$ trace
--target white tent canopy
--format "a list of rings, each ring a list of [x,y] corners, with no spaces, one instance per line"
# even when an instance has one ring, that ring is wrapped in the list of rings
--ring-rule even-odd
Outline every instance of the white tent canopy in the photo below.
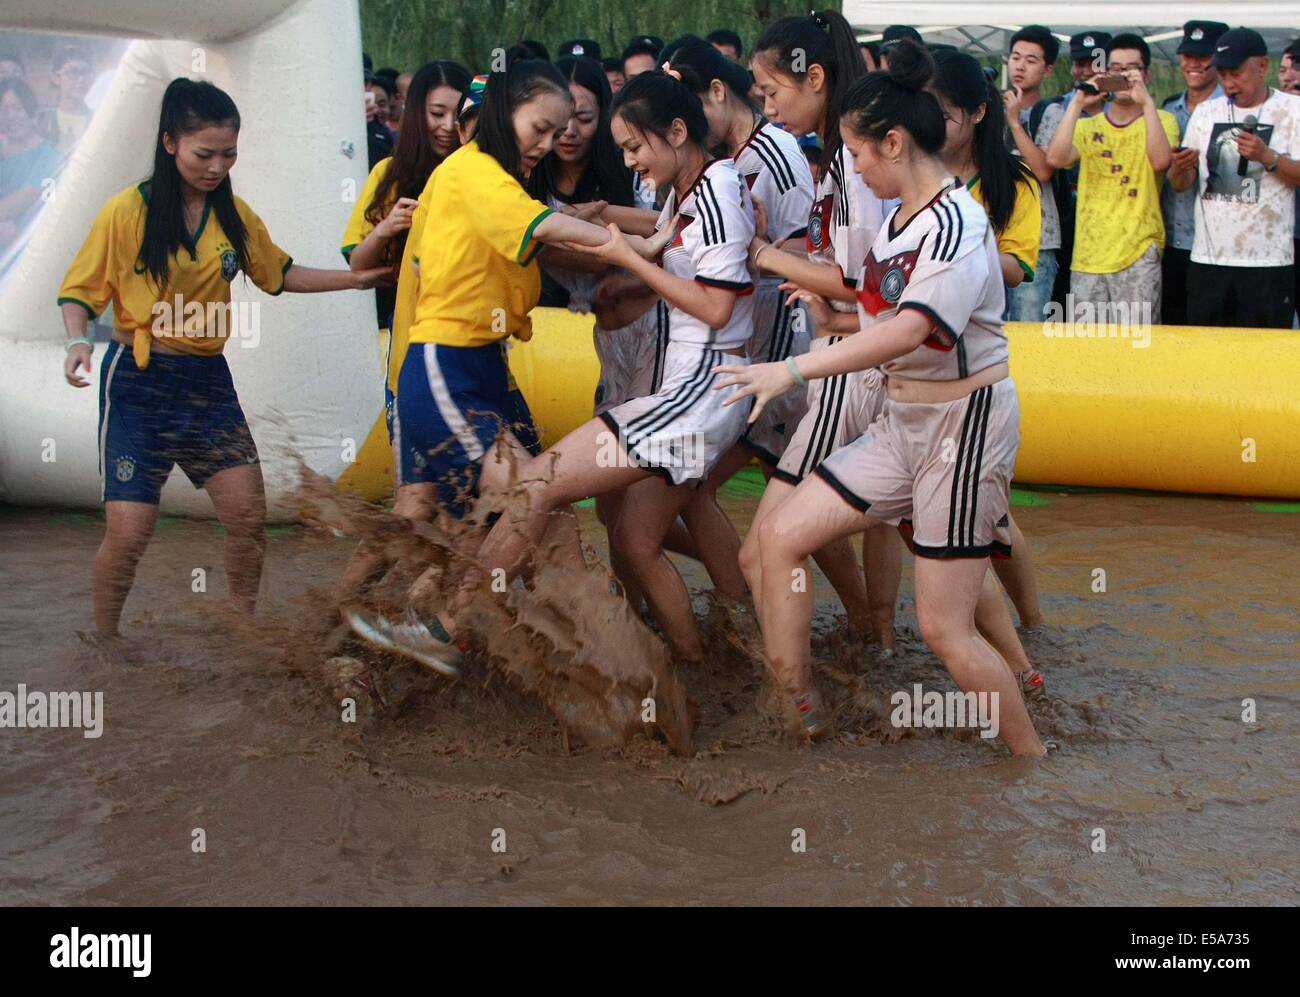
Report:
[[[1182,0],[1178,2],[1130,2],[1126,0],[1083,0],[1077,3],[1023,2],[1019,0],[986,0],[978,5],[948,0],[915,0],[906,4],[872,2],[868,0],[843,0],[842,12],[863,41],[878,40],[885,25],[908,24],[916,27],[929,42],[952,44],[975,55],[1004,54],[1009,36],[1025,24],[1046,24],[1064,43],[1070,35],[1089,29],[1137,31],[1152,45],[1153,57],[1175,60],[1174,50],[1182,36],[1181,25],[1188,20],[1214,20],[1258,30],[1275,53],[1300,34],[1300,7],[1278,2],[1239,2],[1228,4],[1218,0]]]

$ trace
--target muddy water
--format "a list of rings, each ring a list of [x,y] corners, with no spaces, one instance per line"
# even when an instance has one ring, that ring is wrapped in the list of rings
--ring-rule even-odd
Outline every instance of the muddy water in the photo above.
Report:
[[[358,723],[345,725],[317,666],[322,653],[302,636],[353,544],[309,529],[278,530],[271,536],[260,629],[252,633],[223,612],[220,535],[209,522],[164,522],[142,564],[124,624],[138,645],[134,664],[108,664],[76,634],[90,628],[89,563],[102,525],[92,516],[0,508],[0,689],[103,690],[104,735],[95,741],[74,730],[0,730],[0,903],[493,903],[1250,904],[1299,902],[1296,813],[1300,811],[1300,515],[1259,511],[1246,502],[1124,495],[1043,493],[1047,503],[1016,510],[1038,560],[1047,625],[1027,643],[1048,681],[1050,700],[1031,709],[1041,731],[1061,745],[1045,762],[1017,760],[969,733],[897,731],[888,724],[888,694],[916,683],[949,689],[943,670],[916,640],[910,574],[904,579],[901,654],[886,663],[847,643],[829,591],[819,586],[818,681],[838,704],[838,734],[812,750],[789,741],[763,709],[761,673],[711,626],[707,597],[697,600],[712,652],[710,668],[681,676],[696,713],[692,755],[678,758],[664,742],[638,738],[621,748],[589,748],[564,737],[552,712],[499,675],[472,666],[459,684],[342,644],[379,672],[389,711],[380,717],[363,697]],[[725,505],[741,526],[756,502],[732,498]],[[208,593],[191,591],[195,567],[207,569]],[[1241,701],[1255,700],[1258,722],[1243,724]],[[206,852],[191,850],[196,827],[206,835]],[[1105,592],[1094,592],[1095,569],[1105,570]],[[692,586],[706,588],[702,573],[686,569]],[[585,535],[600,537],[584,511]],[[807,850],[791,850],[800,829]]]

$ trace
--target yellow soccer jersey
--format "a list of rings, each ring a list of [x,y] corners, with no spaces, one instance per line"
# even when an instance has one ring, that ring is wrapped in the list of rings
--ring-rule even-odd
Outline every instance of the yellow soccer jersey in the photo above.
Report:
[[[485,345],[513,335],[525,340],[531,337],[530,312],[540,297],[541,275],[533,260],[542,245],[533,239],[534,229],[552,210],[528,195],[519,182],[472,142],[448,156],[431,177],[426,213],[418,239],[413,229],[407,245],[416,247],[412,260],[418,266],[419,282],[408,341],[467,347]]]
[[[1072,268],[1087,273],[1101,274],[1116,273],[1137,261],[1153,243],[1161,253],[1166,240],[1159,196],[1164,175],[1153,170],[1146,152],[1146,125],[1143,116],[1123,127],[1112,124],[1105,113],[1077,121],[1072,142],[1080,157],[1075,241]],[[1172,149],[1180,143],[1177,119],[1166,111],[1156,112]]]
[[[392,161],[392,157],[386,157],[378,162],[369,174],[355,203],[343,235],[341,249],[342,254],[346,260],[350,259],[350,252],[368,237],[375,227],[375,223],[371,222],[366,216],[378,187],[387,173]],[[381,217],[385,217],[396,201],[396,189],[390,190],[383,208]]]
[[[1039,252],[1042,229],[1040,188],[1036,180],[1027,177],[1017,180],[1015,188],[1016,194],[1010,219],[1003,230],[995,232],[997,246],[999,253],[1011,255],[1025,272],[1027,282],[1033,280]],[[978,174],[966,185],[972,196],[981,206],[986,207]]]
[[[152,337],[165,338],[169,346],[186,354],[213,355],[221,353],[231,331],[230,286],[238,271],[237,256],[208,201],[192,247],[179,249],[171,258],[168,285],[160,290],[139,262],[148,195],[148,182],[122,190],[104,205],[66,275],[59,292],[58,303],[74,302],[83,306],[93,320],[112,302],[116,328],[133,334],[135,363],[142,368],[148,365]],[[279,295],[292,259],[272,241],[262,221],[241,198],[233,198],[247,231],[248,276],[262,291]]]

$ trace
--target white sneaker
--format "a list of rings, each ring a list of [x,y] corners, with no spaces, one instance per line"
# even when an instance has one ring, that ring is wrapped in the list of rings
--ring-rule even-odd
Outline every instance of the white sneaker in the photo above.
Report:
[[[425,624],[408,615],[404,621],[396,622],[378,614],[368,615],[357,609],[348,609],[344,615],[353,632],[367,642],[375,646],[412,659],[445,675],[454,677],[460,675],[456,665],[462,656],[455,644],[439,640]]]

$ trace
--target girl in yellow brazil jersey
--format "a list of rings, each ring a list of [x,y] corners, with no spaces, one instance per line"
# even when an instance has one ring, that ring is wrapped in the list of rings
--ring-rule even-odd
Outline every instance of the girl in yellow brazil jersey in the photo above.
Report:
[[[408,342],[403,356],[392,358],[397,369],[393,446],[402,498],[399,514],[423,522],[438,514],[487,520],[496,509],[517,465],[540,451],[530,414],[508,371],[505,344],[508,337],[532,338],[530,312],[537,304],[542,283],[536,257],[543,245],[601,247],[612,240],[611,229],[547,207],[527,194],[523,184],[567,128],[574,109],[568,80],[549,62],[516,58],[505,71],[489,74],[473,139],[447,158],[429,179],[416,212],[403,264],[394,324],[395,345],[400,330]],[[390,620],[345,604],[344,615],[356,633],[376,645],[398,651],[445,672],[454,672],[457,652],[438,620]],[[628,234],[622,239],[640,258],[655,258],[669,234],[647,238]],[[551,525],[577,553],[576,521],[556,516]]]
[[[272,241],[262,220],[233,192],[229,172],[236,162],[240,117],[232,99],[212,83],[175,79],[164,92],[152,175],[111,198],[101,210],[62,284],[58,299],[68,337],[64,376],[74,387],[89,387],[93,347],[87,323],[113,305],[113,339],[100,366],[99,447],[107,529],[92,566],[95,627],[104,637],[116,637],[123,606],[156,523],[161,488],[176,463],[196,486],[207,490],[225,531],[225,561],[232,601],[244,612],[254,610],[263,561],[265,497],[258,455],[222,353],[229,333],[230,284],[239,272],[269,294],[372,288],[391,278],[391,268],[334,271],[300,267]]]
[[[341,252],[355,272],[380,265],[396,265],[401,259],[417,201],[431,174],[461,144],[455,120],[470,86],[470,73],[458,63],[440,60],[428,63],[414,73],[407,92],[407,109],[392,155],[379,161],[372,170],[356,202],[343,235]],[[389,330],[394,298],[392,289],[382,288],[377,292],[379,328]]]

